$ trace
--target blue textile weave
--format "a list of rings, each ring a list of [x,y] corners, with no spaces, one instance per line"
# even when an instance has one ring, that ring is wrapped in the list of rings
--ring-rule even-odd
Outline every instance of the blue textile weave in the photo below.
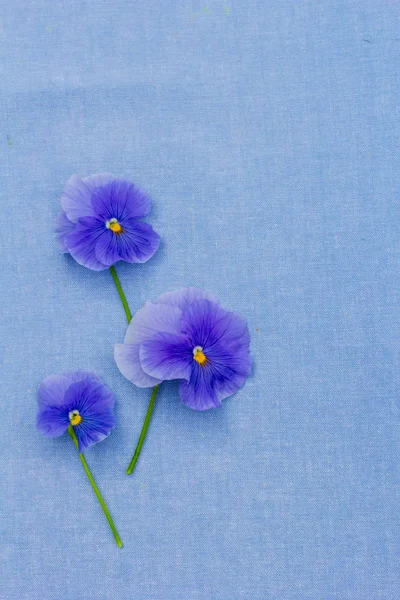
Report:
[[[400,412],[400,273],[400,166],[400,2],[392,0],[206,0],[67,0],[1,0],[0,5],[0,110],[1,270],[0,297],[2,485],[0,495],[0,599],[6,600],[398,600],[400,593]],[[94,273],[59,255],[52,230],[64,182],[75,172],[83,176],[104,171],[132,179],[153,197],[154,207],[149,221],[163,239],[159,253],[144,266],[121,264],[117,269],[133,311],[166,291],[193,285],[217,294],[223,306],[247,318],[252,338],[253,373],[242,390],[214,411],[195,413],[180,403],[176,384],[162,386],[146,443],[134,476],[125,475],[147,407],[149,390],[137,389],[121,376],[113,360],[113,343],[122,341],[127,323],[109,272]],[[35,431],[36,389],[45,375],[79,368],[97,371],[117,397],[117,426],[108,439],[87,451],[86,456],[126,545],[118,551],[69,438],[48,440]]]

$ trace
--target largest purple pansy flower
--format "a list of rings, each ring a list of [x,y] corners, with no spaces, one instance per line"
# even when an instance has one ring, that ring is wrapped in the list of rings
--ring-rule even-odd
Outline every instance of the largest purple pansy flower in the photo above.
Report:
[[[245,320],[239,316],[220,307],[217,297],[194,288],[189,288],[164,294],[154,303],[148,302],[137,312],[130,324],[123,344],[117,344],[115,348],[115,360],[122,374],[139,387],[155,386],[165,380],[181,379],[180,395],[183,402],[194,410],[205,410],[220,406],[222,400],[232,394],[242,386],[251,369],[251,361],[249,351],[249,333]]]
[[[130,181],[115,178],[112,174],[97,174],[82,178],[74,175],[66,182],[61,200],[62,212],[56,220],[56,235],[63,252],[70,253],[79,264],[96,271],[107,269],[121,260],[133,263],[144,263],[152,257],[159,247],[160,237],[148,224],[137,220],[148,215],[151,209],[151,199]]]

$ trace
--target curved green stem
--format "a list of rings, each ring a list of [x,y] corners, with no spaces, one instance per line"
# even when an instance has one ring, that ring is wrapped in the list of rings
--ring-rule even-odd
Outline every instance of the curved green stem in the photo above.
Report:
[[[137,446],[132,459],[127,469],[127,474],[132,474],[137,462],[143,446],[147,433],[149,425],[151,419],[158,390],[159,386],[160,385],[156,385],[153,389],[148,407],[142,429]]]
[[[137,462],[143,446],[153,411],[156,397],[159,386],[157,384],[153,389],[149,404],[142,429],[134,455],[126,471],[128,474],[132,474]],[[128,323],[130,323],[132,319],[132,315],[125,295],[120,282],[114,266],[110,266],[110,270],[122,303],[124,308]]]
[[[114,266],[111,266],[110,269],[112,276],[118,292],[125,311],[128,322],[129,324],[132,319],[132,315],[126,298],[120,282]]]
[[[79,456],[82,463],[84,469],[91,484],[96,496],[103,510],[112,531],[116,542],[119,548],[123,547],[123,543],[117,531],[114,523],[110,513],[106,504],[94,479],[88,466],[85,458],[83,454],[79,452]],[[69,425],[68,432],[78,451],[78,441],[72,425]]]

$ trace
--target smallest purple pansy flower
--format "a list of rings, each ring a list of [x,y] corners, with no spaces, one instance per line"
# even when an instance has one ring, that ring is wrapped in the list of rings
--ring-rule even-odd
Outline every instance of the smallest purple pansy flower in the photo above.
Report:
[[[78,449],[80,453],[90,446],[105,439],[115,425],[114,410],[115,399],[111,391],[95,373],[83,371],[78,371],[49,376],[43,380],[39,390],[38,399],[39,407],[37,418],[37,428],[44,435],[51,437],[57,437],[63,435],[72,426],[78,442]]]
[[[108,521],[116,542],[119,547],[123,545],[115,526],[110,513],[92,475],[82,452],[90,446],[106,438],[115,425],[114,408],[115,401],[113,393],[95,373],[84,371],[69,372],[49,376],[44,379],[39,388],[38,399],[37,428],[39,432],[48,437],[58,437],[68,432],[78,451],[81,462]]]

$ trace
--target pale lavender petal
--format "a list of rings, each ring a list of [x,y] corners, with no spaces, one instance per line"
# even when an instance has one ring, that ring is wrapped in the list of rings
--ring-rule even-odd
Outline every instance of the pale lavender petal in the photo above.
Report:
[[[118,368],[123,376],[140,388],[152,387],[161,383],[161,380],[152,377],[144,372],[141,366],[139,355],[139,344],[115,344],[114,357]]]
[[[151,376],[161,380],[189,379],[193,360],[193,348],[180,336],[160,332],[148,340],[141,343],[139,351],[140,362],[143,370]]]
[[[176,306],[184,311],[192,303],[198,300],[205,299],[215,304],[219,303],[218,298],[214,295],[194,287],[189,287],[178,290],[162,294],[155,302],[157,304],[161,303]]]
[[[55,221],[55,230],[56,238],[59,244],[62,253],[70,253],[65,244],[65,237],[73,231],[75,227],[75,223],[71,222],[67,217],[63,210],[58,216]]]
[[[96,213],[93,209],[91,201],[92,191],[91,187],[84,182],[81,178],[74,174],[65,184],[63,194],[61,198],[61,205],[69,220],[75,223],[77,222],[79,218],[87,216],[95,217]]]
[[[116,179],[114,175],[110,173],[98,173],[100,174],[95,174],[82,178],[82,180],[92,192],[97,188],[103,187],[109,184]]]
[[[103,380],[96,373],[92,371],[80,370],[75,371],[65,371],[62,375],[70,379],[74,383],[88,379],[93,379],[104,384]]]
[[[150,338],[160,332],[169,333],[178,335],[180,331],[180,320],[182,316],[182,311],[178,308],[171,306],[154,304],[148,301],[143,308],[137,311],[127,329],[124,342],[127,344],[135,344],[140,343]]]

